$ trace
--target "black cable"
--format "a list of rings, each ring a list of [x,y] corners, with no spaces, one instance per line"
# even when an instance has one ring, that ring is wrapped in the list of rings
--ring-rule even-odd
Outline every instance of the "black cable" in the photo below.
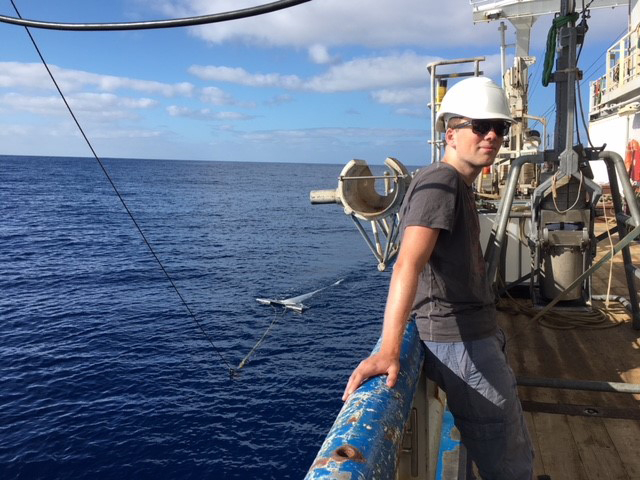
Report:
[[[234,20],[256,16],[292,7],[312,0],[279,0],[274,2],[253,7],[237,10],[201,16],[164,20],[160,20],[137,22],[105,23],[70,23],[52,22],[24,19],[18,14],[18,18],[0,15],[0,22],[34,28],[57,30],[94,31],[138,30],[183,27],[201,25]]]
[[[587,138],[587,140],[591,148],[595,148],[590,137],[588,126],[587,127],[581,96],[580,85],[578,81],[576,80],[577,89],[576,87],[577,93],[578,103],[580,111],[580,115],[582,122]]]
[[[584,83],[589,81],[590,77],[587,73],[606,55],[608,49],[600,54],[585,71],[581,85],[584,85]],[[540,116],[546,118],[548,114],[550,114],[555,108],[555,102]],[[617,35],[615,42],[625,35],[626,29]],[[540,122],[536,119],[530,128],[532,128]]]
[[[24,27],[37,53],[77,127],[103,172],[119,199],[141,236],[146,245],[190,315],[200,329],[222,361],[226,364],[230,374],[233,374],[233,368],[222,355],[207,332],[194,314],[166,269],[155,252],[116,186],[103,163],[97,154],[71,108],[43,56],[29,29]],[[20,14],[13,0],[10,1],[19,18]]]
[[[248,363],[250,358],[262,343],[278,319],[284,317],[288,310],[285,308],[283,308],[281,313],[279,316],[275,306],[271,305],[274,311],[274,317],[272,321],[268,327],[260,338],[254,346],[238,365],[237,368],[232,370],[232,374],[238,374],[241,369]]]
[[[580,131],[580,126],[578,116],[578,101],[580,104],[579,108],[582,116],[583,124],[584,126],[584,112],[581,103],[580,84],[577,74],[574,83],[577,96],[574,96],[574,111],[575,129],[577,140],[577,144],[581,144]],[[580,43],[576,57],[575,64],[575,68],[577,68],[584,44],[584,37],[588,29],[586,18],[587,12],[584,6],[584,0],[583,1],[582,19],[581,24],[584,28],[582,42]],[[588,134],[588,128],[586,132]]]
[[[574,124],[576,139],[576,144],[580,145],[581,144],[580,131],[579,133],[580,126],[577,112],[578,112],[577,98],[575,96],[574,99]],[[575,83],[577,87],[577,90],[579,90],[578,82],[577,79]],[[581,107],[580,110],[582,111]]]

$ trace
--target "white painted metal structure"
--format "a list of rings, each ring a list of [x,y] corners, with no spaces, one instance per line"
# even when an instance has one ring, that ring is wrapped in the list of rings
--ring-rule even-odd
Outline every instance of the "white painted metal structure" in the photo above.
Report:
[[[632,0],[630,5],[629,24],[628,32],[607,50],[605,58],[604,73],[601,77],[590,83],[590,126],[589,130],[591,141],[596,146],[606,143],[608,150],[614,151],[631,163],[627,167],[633,179],[634,173],[633,157],[640,154],[628,147],[640,140],[640,1]],[[595,180],[603,185],[608,182],[607,172],[603,165],[592,164]]]
[[[474,23],[494,21],[504,19],[509,21],[516,30],[515,57],[525,60],[526,68],[533,64],[535,60],[529,56],[531,27],[540,16],[557,13],[561,10],[561,0],[506,0],[500,1],[470,0],[473,12],[473,19]],[[589,2],[589,9],[608,8],[620,7],[629,5],[629,1],[621,0],[594,0]],[[522,77],[524,81],[523,88],[527,91],[528,76],[526,72]],[[504,36],[504,27],[500,26],[501,32]],[[634,4],[636,0],[631,0]]]

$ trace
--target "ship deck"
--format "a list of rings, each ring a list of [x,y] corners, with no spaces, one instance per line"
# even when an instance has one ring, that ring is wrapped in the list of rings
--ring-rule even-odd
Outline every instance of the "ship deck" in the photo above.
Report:
[[[531,387],[518,387],[536,452],[534,478],[555,480],[640,479],[640,395]],[[619,304],[613,303],[612,321],[621,323],[611,328],[562,330],[545,327],[523,314],[500,312],[499,321],[507,336],[509,359],[516,376],[633,383],[640,384],[640,331],[632,329],[630,316]],[[622,258],[620,254],[614,257],[612,282],[610,294],[628,297]],[[609,263],[605,263],[592,277],[592,295],[606,294],[609,275]],[[631,247],[634,264],[640,265],[640,243]],[[606,240],[599,244],[597,259],[609,248]],[[596,234],[604,230],[604,223],[596,225]]]

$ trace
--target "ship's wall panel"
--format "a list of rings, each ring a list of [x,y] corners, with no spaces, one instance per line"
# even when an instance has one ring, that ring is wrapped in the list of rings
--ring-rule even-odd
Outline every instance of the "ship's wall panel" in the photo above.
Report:
[[[639,0],[630,0],[630,6],[629,4],[630,14],[630,22],[631,28],[632,28],[640,22],[640,2],[637,1]]]
[[[634,138],[640,141],[640,114],[627,116],[620,116],[616,115],[600,119],[590,124],[589,132],[591,141],[594,147],[599,147],[606,143],[606,150],[619,154],[624,160],[626,152],[627,138]],[[605,164],[603,161],[590,162],[594,175],[594,180],[599,184],[608,184],[609,180]],[[634,127],[637,123],[639,127]]]

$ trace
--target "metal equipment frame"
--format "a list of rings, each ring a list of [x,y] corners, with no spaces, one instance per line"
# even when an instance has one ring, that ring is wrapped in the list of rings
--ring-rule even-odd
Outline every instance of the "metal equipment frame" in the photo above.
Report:
[[[634,277],[640,277],[640,269],[632,263],[628,242],[629,226],[636,227],[640,225],[640,211],[622,159],[617,153],[594,147],[586,148],[579,144],[573,145],[575,115],[576,81],[580,79],[581,73],[576,64],[576,51],[584,33],[575,21],[569,21],[566,26],[560,27],[558,38],[559,48],[556,59],[556,69],[550,80],[556,84],[556,122],[554,148],[535,155],[521,156],[512,163],[504,195],[499,205],[493,231],[485,253],[490,282],[495,280],[501,253],[505,245],[507,223],[510,217],[517,183],[522,165],[526,163],[545,163],[555,165],[557,178],[570,177],[579,179],[589,193],[589,201],[593,212],[598,199],[602,193],[601,187],[583,174],[588,161],[603,160],[606,164],[617,223],[617,229],[620,241],[626,240],[622,250],[633,320],[633,328],[640,329],[640,308]],[[530,244],[534,250],[539,248],[541,239],[536,226],[540,220],[539,202],[549,193],[553,179],[548,177],[533,193],[531,205],[532,216]],[[575,12],[575,0],[562,0],[560,15],[569,16]],[[531,278],[532,285],[537,279],[540,270],[535,268]],[[623,197],[631,214],[623,212]],[[594,246],[596,241],[591,227],[590,236]],[[622,196],[618,185],[618,180],[622,188]]]

